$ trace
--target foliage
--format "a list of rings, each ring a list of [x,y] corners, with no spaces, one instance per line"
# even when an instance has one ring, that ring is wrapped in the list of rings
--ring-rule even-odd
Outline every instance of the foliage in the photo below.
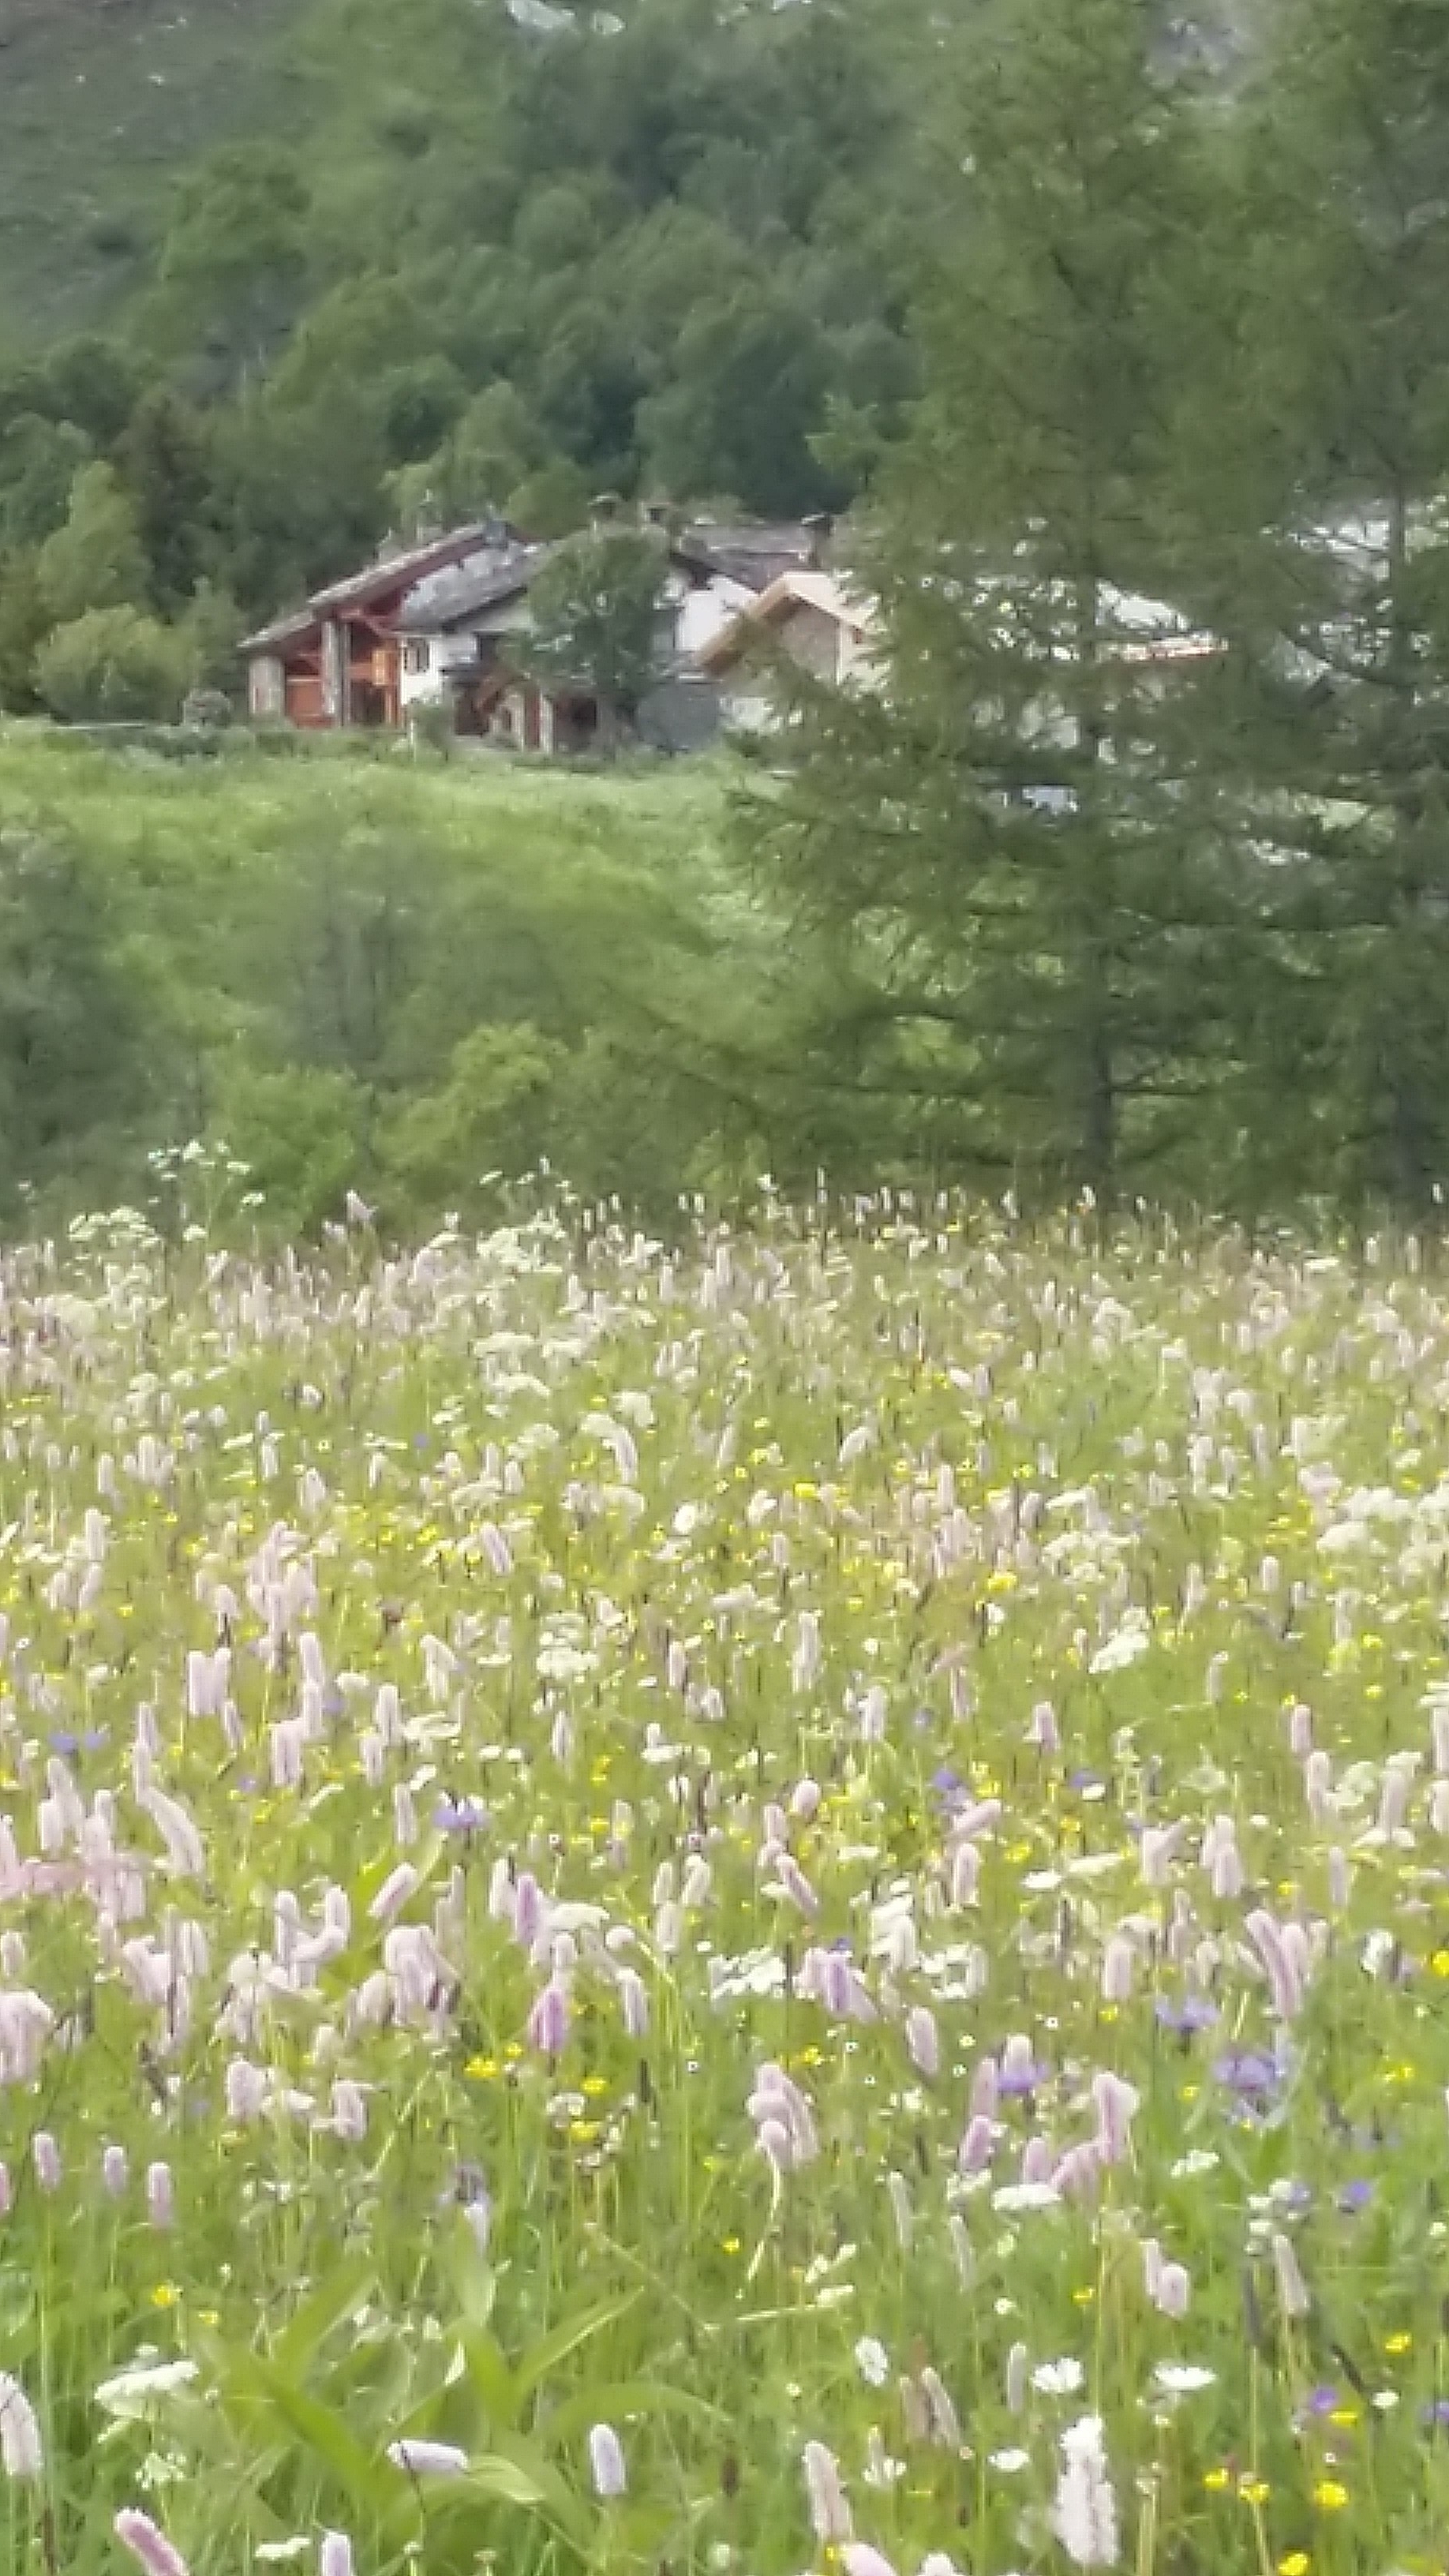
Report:
[[[0,451],[3,462],[3,524],[6,544],[15,549],[38,547],[64,524],[78,473],[92,454],[86,433],[69,420],[55,421],[36,414],[23,412],[9,421]]]
[[[160,764],[151,752],[101,752],[22,727],[0,745],[0,806],[34,841],[95,871],[127,924],[127,973],[144,965],[154,1081],[142,1099],[117,1092],[121,1163],[194,1132],[224,1137],[258,1169],[277,1227],[313,1232],[353,1183],[394,1219],[485,1206],[484,1173],[519,1177],[544,1157],[601,1190],[620,1189],[657,1213],[684,1187],[781,1159],[765,1108],[751,1109],[711,1063],[710,1027],[725,1037],[724,995],[761,976],[770,936],[730,892],[716,856],[720,784],[709,769],[585,778],[502,767],[371,759],[341,742],[281,761],[225,731],[197,737],[196,756]],[[103,1104],[71,1098],[79,1154]]]
[[[246,1066],[221,1077],[217,1123],[247,1167],[252,1186],[261,1192],[270,1216],[287,1235],[316,1234],[325,1219],[339,1209],[354,1178],[365,1165],[369,1106],[366,1088],[347,1070],[295,1065],[279,1071]]]
[[[1449,965],[1449,740],[1443,711],[1449,672],[1449,545],[1444,518],[1445,389],[1449,382],[1449,215],[1436,176],[1449,117],[1449,91],[1434,13],[1409,0],[1382,9],[1333,0],[1283,12],[1261,92],[1237,135],[1245,225],[1262,241],[1242,270],[1235,405],[1213,402],[1226,424],[1225,450],[1208,487],[1217,524],[1204,596],[1230,651],[1222,715],[1201,749],[1240,810],[1253,809],[1275,860],[1269,904],[1275,943],[1258,968],[1259,1024],[1291,1029],[1294,1064],[1268,1178],[1279,1191],[1284,1161],[1317,1164],[1340,1199],[1363,1208],[1385,1195],[1419,1219],[1437,1203],[1449,1145],[1441,984]]]
[[[544,1039],[529,1023],[478,1027],[454,1046],[440,1090],[415,1098],[399,1111],[383,1149],[387,1169],[412,1204],[439,1205],[462,1186],[469,1196],[487,1173],[518,1175],[538,1167],[551,1140],[550,1096],[564,1052],[557,1040]]]
[[[98,461],[82,466],[72,485],[66,520],[42,545],[36,563],[36,578],[42,601],[55,624],[71,623],[89,612],[137,606],[146,595],[147,569],[136,505],[112,466]]]
[[[544,28],[458,0],[304,0],[277,64],[292,110],[186,165],[139,295],[113,327],[0,362],[0,700],[82,714],[173,710],[187,686],[234,687],[238,628],[401,524],[497,504],[535,534],[575,530],[589,491],[771,511],[853,499],[840,561],[875,596],[874,676],[832,691],[781,665],[785,724],[762,743],[739,825],[749,896],[707,860],[639,867],[621,834],[599,875],[592,816],[569,863],[553,846],[526,890],[499,864],[469,874],[420,774],[379,792],[385,825],[362,823],[335,766],[336,812],[309,802],[325,761],[302,755],[258,837],[250,755],[178,739],[178,765],[212,756],[226,810],[192,910],[173,884],[151,937],[168,995],[170,1132],[213,1124],[224,1076],[300,1066],[356,1084],[367,1182],[406,1209],[480,1166],[457,1063],[545,1051],[506,1147],[648,1201],[758,1170],[930,1183],[968,1173],[1045,1201],[1085,1184],[1104,1202],[1141,1192],[1247,1216],[1436,1211],[1447,1157],[1444,436],[1449,219],[1438,180],[1449,103],[1430,0],[1335,0],[1252,15],[1225,49],[1136,0],[986,0],[966,13],[649,0]],[[539,667],[599,692],[609,735],[627,732],[644,671],[646,551],[599,535],[564,545],[543,585]]]
[[[158,1052],[149,1022],[147,982],[126,949],[128,923],[106,871],[74,847],[57,847],[13,825],[0,834],[0,1197],[13,1213],[20,1198],[51,1190],[66,1196],[120,1181],[138,1156],[141,1125],[155,1105]]]
[[[108,722],[176,719],[189,674],[189,664],[174,632],[133,606],[91,609],[68,623],[56,626],[37,650],[34,683],[42,700],[54,713],[69,720]]]
[[[1182,641],[1185,618],[1140,596],[1160,576],[1172,461],[1164,436],[1182,364],[1201,193],[1192,110],[1152,76],[1140,0],[1001,1],[987,74],[969,47],[941,121],[955,157],[960,246],[930,280],[922,302],[923,399],[880,473],[860,572],[881,609],[873,637],[889,692],[816,690],[799,782],[768,815],[767,856],[875,969],[873,1000],[849,1024],[861,1074],[915,1098],[952,1160],[1112,1190],[1129,1170],[1141,1180],[1181,1130],[1181,1106],[1214,1042],[1215,923],[1232,901],[1220,850],[1182,793],[1181,748],[1194,720],[1183,663],[1150,658]]]
[[[400,24],[388,0],[304,0],[281,43],[265,27],[249,85],[271,94],[274,114],[179,167],[110,344],[89,337],[0,367],[0,545],[44,544],[78,463],[113,466],[135,506],[147,568],[124,594],[175,618],[203,576],[234,594],[252,619],[358,557],[394,522],[501,507],[541,538],[575,530],[594,489],[733,493],[739,506],[769,511],[832,503],[844,487],[813,453],[834,402],[876,407],[888,423],[910,378],[901,322],[911,280],[876,238],[916,210],[910,153],[912,17],[771,10],[759,0],[724,18],[709,0],[643,0],[554,44],[467,0],[428,0]],[[223,41],[222,0],[201,0],[178,31],[177,56]]]
[[[33,554],[24,552],[0,556],[0,713],[34,713],[41,704],[35,669],[36,653],[49,628],[49,616],[40,593]]]
[[[601,741],[609,748],[632,723],[657,671],[656,631],[667,566],[663,547],[646,533],[606,527],[562,542],[535,578],[530,593],[530,627],[518,646],[533,674],[592,692],[599,705]]]
[[[788,887],[799,919],[832,941],[840,972],[805,1023],[800,1061],[815,1084],[882,1107],[909,1167],[985,1175],[1027,1190],[1161,1191],[1262,1216],[1318,1201],[1425,1216],[1443,1199],[1449,1064],[1438,994],[1446,967],[1444,406],[1449,218],[1435,175],[1447,120],[1435,11],[1347,1],[1281,12],[1257,42],[1254,80],[1231,102],[1165,71],[1140,0],[1024,7],[998,0],[942,51],[928,143],[950,238],[921,268],[916,327],[921,389],[901,435],[880,448],[853,542],[855,575],[876,605],[871,684],[843,693],[782,671],[792,780],[746,807],[741,832],[763,887]]]

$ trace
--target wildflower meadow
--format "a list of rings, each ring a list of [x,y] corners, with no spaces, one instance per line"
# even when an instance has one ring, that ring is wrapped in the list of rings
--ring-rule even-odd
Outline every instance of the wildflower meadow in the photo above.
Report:
[[[1449,1287],[1413,1243],[1331,1255],[1067,1220],[1051,1230],[929,1199],[790,1210],[768,1196],[748,1233],[682,1212],[670,1243],[568,1202],[480,1238],[449,1229],[405,1256],[377,1243],[364,1210],[316,1256],[251,1257],[120,1214],[0,1263],[0,2490],[9,2569],[223,2571],[651,2576],[1014,2576],[1077,2565],[1181,2576],[1413,2576],[1445,2565],[1449,2492]]]

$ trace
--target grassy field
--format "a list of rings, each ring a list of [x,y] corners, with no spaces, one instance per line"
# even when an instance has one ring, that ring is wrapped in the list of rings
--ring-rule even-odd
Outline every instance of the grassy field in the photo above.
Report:
[[[4,1262],[0,1968],[4,2491],[9,2565],[227,2568],[749,2571],[747,2576],[1118,2566],[1179,2576],[1330,2576],[1439,2568],[1449,2494],[1445,2172],[1449,1308],[1418,1266],[1248,1255],[1234,1242],[1086,1244],[954,1208],[767,1211],[752,1239],[689,1233],[672,1252],[575,1209],[398,1256],[357,1228],[328,1261],[253,1267],[206,1236],[246,1176],[184,1157],[159,1174],[171,1237],[118,1217]]]
[[[317,743],[294,755],[250,750],[237,740],[218,758],[168,759],[144,750],[111,749],[60,729],[25,723],[0,724],[0,811],[11,824],[63,827],[100,850],[178,856],[225,842],[243,865],[289,839],[404,825],[442,846],[492,846],[504,835],[521,851],[528,843],[607,848],[622,856],[657,857],[662,865],[684,848],[705,857],[718,834],[728,765],[712,759],[666,764],[623,764],[614,772],[494,759],[450,761],[391,748],[376,752],[360,742]]]
[[[285,126],[294,77],[283,66],[278,39],[295,12],[287,0],[116,0],[100,7],[71,0],[0,0],[0,339],[18,346],[101,322],[138,273],[139,259],[158,222],[170,178],[197,154],[236,133]]]
[[[57,1061],[91,1083],[57,1128],[49,1056],[26,1054],[20,1021],[9,1023],[14,1080],[9,1171],[53,1222],[97,1201],[144,1197],[147,1152],[194,1136],[231,1138],[254,1164],[279,1234],[315,1234],[354,1180],[406,1227],[461,1205],[481,1222],[484,1174],[531,1170],[542,1156],[588,1189],[667,1209],[683,1186],[715,1183],[724,1151],[742,1155],[751,1175],[777,1158],[754,1137],[694,1072],[708,1043],[749,1046],[787,971],[779,933],[725,856],[729,763],[624,764],[612,774],[328,747],[290,754],[231,744],[215,759],[91,745],[74,736],[23,725],[0,733],[0,822],[7,864],[6,969],[48,1025],[91,951],[114,1016],[85,1003]],[[120,1030],[106,1059],[86,1057],[82,1034]],[[54,939],[58,981],[40,963]]]

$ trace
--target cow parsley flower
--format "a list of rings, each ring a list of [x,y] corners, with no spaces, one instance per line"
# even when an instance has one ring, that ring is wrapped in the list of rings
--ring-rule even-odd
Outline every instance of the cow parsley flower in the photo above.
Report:
[[[1070,2395],[1079,2392],[1085,2384],[1084,2366],[1075,2358],[1065,2358],[1060,2360],[1037,2365],[1031,2372],[1031,2386],[1040,2393],[1056,2396]]]

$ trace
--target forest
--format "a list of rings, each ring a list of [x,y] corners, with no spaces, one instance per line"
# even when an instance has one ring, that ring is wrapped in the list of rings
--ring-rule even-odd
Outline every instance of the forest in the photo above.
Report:
[[[316,1225],[347,1179],[401,1217],[539,1166],[642,1207],[782,1182],[941,1184],[1207,1208],[1261,1227],[1300,1218],[1435,1220],[1448,1144],[1449,356],[1449,50],[1432,0],[1282,0],[1219,25],[1170,20],[1141,0],[983,0],[956,10],[658,0],[584,19],[431,0],[403,21],[371,0],[315,0],[292,25],[293,110],[184,168],[106,333],[27,347],[0,367],[0,700],[17,720],[0,757],[6,860],[6,1187],[49,1199],[132,1189],[149,1153],[218,1133],[264,1172],[281,1224]],[[192,684],[228,685],[239,629],[429,512],[498,508],[540,535],[573,527],[597,489],[757,513],[838,512],[839,573],[872,602],[873,684],[835,690],[782,666],[780,730],[681,777],[634,763],[594,781],[230,741],[204,763],[83,748],[34,718],[163,713]]]
[[[626,24],[547,38],[472,0],[428,0],[404,17],[378,0],[310,0],[286,40],[307,106],[295,135],[267,127],[178,172],[143,263],[108,331],[0,357],[0,536],[6,592],[0,695],[15,708],[37,701],[36,643],[85,613],[129,609],[165,626],[202,663],[227,650],[229,610],[256,620],[305,586],[350,567],[389,526],[407,527],[423,498],[449,518],[495,507],[540,537],[573,527],[596,489],[649,490],[783,514],[846,499],[860,472],[816,452],[832,422],[854,451],[893,419],[913,379],[906,320],[909,269],[925,221],[910,163],[912,40],[869,0],[860,8],[717,11],[712,0],[644,0]]]

